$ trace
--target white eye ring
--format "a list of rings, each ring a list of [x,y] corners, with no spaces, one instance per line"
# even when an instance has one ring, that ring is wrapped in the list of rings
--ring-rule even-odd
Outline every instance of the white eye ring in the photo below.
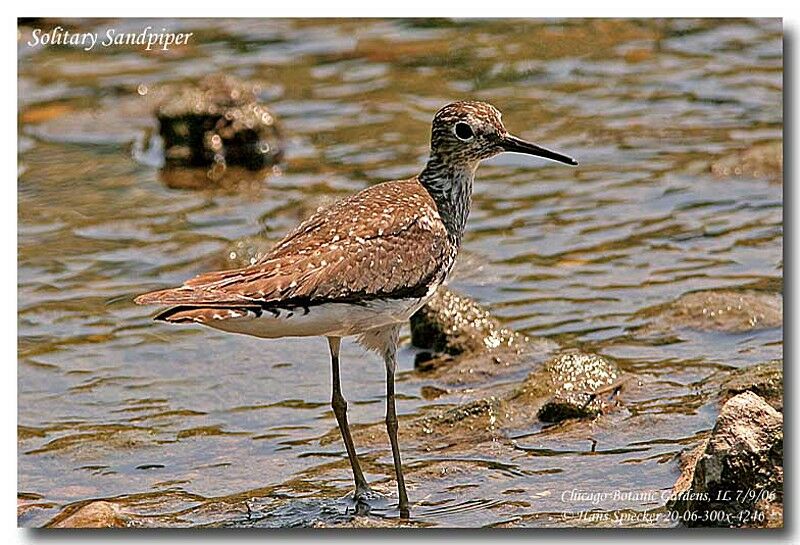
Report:
[[[456,122],[453,127],[453,132],[456,137],[457,138],[462,141],[465,142],[471,141],[475,137],[474,132],[472,128],[468,123],[464,122]]]

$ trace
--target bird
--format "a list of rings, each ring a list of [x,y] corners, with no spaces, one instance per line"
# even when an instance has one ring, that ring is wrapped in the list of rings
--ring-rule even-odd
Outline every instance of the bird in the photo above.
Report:
[[[153,319],[173,324],[198,324],[219,330],[267,339],[286,337],[327,337],[331,367],[331,405],[349,460],[355,485],[354,500],[361,503],[375,497],[361,469],[347,419],[347,403],[342,393],[340,377],[340,349],[342,337],[355,337],[358,344],[382,357],[386,369],[385,424],[391,447],[398,493],[399,517],[408,519],[410,510],[402,467],[395,399],[395,376],[400,329],[446,280],[457,258],[469,214],[474,180],[479,163],[503,152],[521,153],[575,166],[577,160],[509,134],[502,122],[500,110],[485,102],[467,100],[449,103],[437,111],[432,119],[429,158],[419,174],[409,179],[390,181],[373,185],[317,211],[289,233],[255,263],[241,268],[204,273],[189,279],[180,286],[138,295],[134,303],[166,305]]]

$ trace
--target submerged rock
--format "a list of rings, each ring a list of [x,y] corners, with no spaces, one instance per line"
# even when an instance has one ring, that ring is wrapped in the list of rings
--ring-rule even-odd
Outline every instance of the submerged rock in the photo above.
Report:
[[[487,389],[490,396],[496,387],[517,377],[522,373],[546,361],[547,357],[560,348],[556,343],[547,339],[533,338],[511,348],[490,350],[456,356],[444,355],[435,356],[429,353],[418,353],[415,362],[415,369],[419,372],[409,379],[429,385],[434,384],[438,387],[452,393],[468,388],[472,391]]]
[[[46,527],[52,528],[124,528],[132,525],[132,520],[123,514],[117,504],[106,501],[94,501],[84,504],[74,509],[68,509],[56,516]]]
[[[459,295],[444,287],[440,287],[431,299],[410,318],[412,344],[417,347],[453,356],[519,345],[525,341],[525,337],[509,329],[502,327],[496,318],[470,298]]]
[[[615,365],[603,357],[573,351],[560,354],[528,374],[522,383],[516,386],[506,384],[499,390],[495,387],[484,390],[467,390],[474,396],[480,396],[401,422],[399,431],[403,444],[424,444],[426,449],[447,449],[452,452],[468,450],[473,451],[482,443],[496,444],[508,440],[517,430],[529,428],[541,421],[556,422],[568,419],[593,418],[605,413],[618,405],[614,398],[623,385],[619,371]],[[358,428],[354,433],[358,444],[374,445],[385,441],[385,431],[382,422]],[[322,443],[338,439],[338,430],[331,430]],[[434,396],[440,398],[453,395],[452,391],[437,389]]]
[[[742,177],[764,179],[777,182],[782,181],[783,169],[783,156],[782,141],[757,144],[746,150],[717,160],[711,166],[711,172],[718,178]]]
[[[33,104],[20,109],[20,119],[25,133],[45,142],[85,145],[116,146],[123,147],[136,146],[137,141],[156,128],[151,112],[157,103],[157,92],[142,97],[133,91],[119,96],[114,95],[105,97],[94,107],[89,109],[79,109],[75,104],[58,102]]]
[[[430,434],[436,431],[450,430],[458,426],[462,426],[471,433],[493,432],[498,421],[498,414],[502,409],[500,400],[494,396],[465,403],[430,416],[423,417],[417,424],[421,425],[424,433]]]
[[[474,399],[436,410],[424,415],[409,419],[401,419],[398,433],[402,445],[423,445],[426,450],[445,450],[449,453],[475,450],[479,444],[502,438],[503,434],[500,428],[506,422],[508,414],[506,400],[496,396]],[[351,429],[357,445],[388,446],[385,424],[381,422]],[[321,444],[327,444],[333,441],[341,441],[338,429],[333,429],[320,440]]]
[[[654,316],[654,321],[651,327],[662,328],[689,328],[704,331],[717,331],[734,333],[762,329],[778,327],[782,326],[782,297],[779,293],[750,290],[708,290],[684,294],[672,303],[644,311],[645,316]]]
[[[241,167],[250,171],[260,171],[276,165],[283,156],[282,138],[274,117],[265,105],[260,104],[257,97],[258,87],[227,76],[211,76],[201,80],[195,87],[191,85],[173,89],[157,108],[160,135],[164,144],[165,171],[178,167],[200,167],[212,178],[221,178],[228,167]]]
[[[753,392],[747,391],[730,399],[723,407],[709,439],[687,458],[683,466],[683,474],[676,485],[670,506],[683,514],[682,521],[688,526],[706,526],[729,527],[779,525],[778,514],[782,510],[783,494],[783,416]]]
[[[421,387],[420,392],[423,398],[429,400],[435,399],[447,394],[448,394],[448,390],[434,386],[426,385]]]
[[[783,408],[783,362],[779,360],[774,360],[770,362],[739,369],[732,373],[728,379],[723,382],[721,390],[721,397],[723,402],[746,391],[750,391],[761,397],[775,409],[782,412]]]

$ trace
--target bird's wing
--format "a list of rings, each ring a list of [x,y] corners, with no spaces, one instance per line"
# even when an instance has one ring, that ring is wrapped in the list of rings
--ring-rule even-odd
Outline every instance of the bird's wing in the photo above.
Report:
[[[228,305],[284,303],[304,306],[331,301],[359,301],[372,298],[421,296],[441,270],[441,263],[455,257],[432,197],[414,180],[379,184],[338,202],[312,216],[289,234],[256,264],[244,268],[203,274],[189,280],[180,287],[141,295],[135,301],[140,304],[197,305]]]

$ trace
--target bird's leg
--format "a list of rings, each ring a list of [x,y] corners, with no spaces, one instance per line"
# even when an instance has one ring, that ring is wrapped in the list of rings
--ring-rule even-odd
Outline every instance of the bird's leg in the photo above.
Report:
[[[331,405],[339,427],[352,469],[356,488],[355,499],[362,499],[369,494],[371,490],[361,470],[347,420],[347,403],[341,392],[339,365],[339,352],[341,340],[339,337],[329,337],[328,339],[331,356],[332,372],[332,396]]]
[[[386,411],[386,426],[391,445],[398,489],[400,517],[408,519],[409,515],[409,504],[402,470],[401,459],[397,435],[398,429],[398,423],[395,405],[395,386],[394,382],[396,365],[396,355],[399,330],[399,325],[389,332],[384,356],[386,367],[387,388]]]

